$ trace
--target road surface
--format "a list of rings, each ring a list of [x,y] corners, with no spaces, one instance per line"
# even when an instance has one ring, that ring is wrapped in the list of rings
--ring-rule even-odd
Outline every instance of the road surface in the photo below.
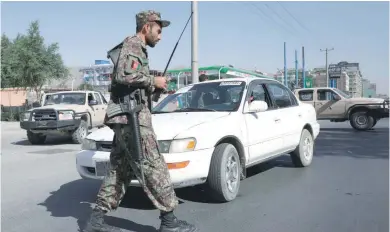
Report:
[[[295,232],[389,232],[389,214],[389,120],[381,120],[373,131],[363,132],[352,131],[348,123],[337,123],[321,122],[322,128],[316,147],[315,157],[311,167],[304,169],[293,168],[288,156],[283,157],[249,169],[249,176],[241,185],[241,190],[237,199],[230,203],[220,204],[213,203],[200,186],[176,191],[181,202],[176,212],[177,216],[198,225],[203,232],[215,232],[219,231],[230,232],[280,232],[284,231]],[[75,154],[81,145],[68,144],[70,140],[56,139],[43,146],[31,146],[26,140],[25,132],[18,128],[18,123],[2,123],[2,222],[2,230],[9,232],[64,232],[79,231],[79,226],[84,224],[91,210],[91,204],[95,201],[100,182],[81,180],[75,168]],[[120,208],[106,217],[109,223],[130,231],[147,232],[155,231],[159,226],[158,212],[138,189],[130,189]]]

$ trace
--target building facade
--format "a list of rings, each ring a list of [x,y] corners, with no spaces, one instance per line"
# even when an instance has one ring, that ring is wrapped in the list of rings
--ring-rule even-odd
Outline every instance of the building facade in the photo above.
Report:
[[[363,95],[362,75],[359,67],[359,63],[350,63],[343,61],[336,64],[331,64],[328,66],[329,80],[329,86],[335,87],[343,90],[341,86],[340,87],[336,86],[340,83],[344,83],[348,78],[348,86],[345,82],[345,92],[349,93],[350,96],[355,97],[362,97]],[[344,81],[343,79],[344,76]]]
[[[376,85],[375,83],[371,83],[368,79],[362,79],[362,85],[363,97],[372,98],[373,98],[377,97],[376,90]]]

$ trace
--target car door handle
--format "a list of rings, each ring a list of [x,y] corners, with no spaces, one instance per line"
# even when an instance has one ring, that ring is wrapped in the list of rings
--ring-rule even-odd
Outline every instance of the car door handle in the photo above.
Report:
[[[282,120],[279,118],[274,118],[275,123],[276,122],[280,122]]]
[[[299,112],[298,117],[302,117],[302,114],[300,113]]]

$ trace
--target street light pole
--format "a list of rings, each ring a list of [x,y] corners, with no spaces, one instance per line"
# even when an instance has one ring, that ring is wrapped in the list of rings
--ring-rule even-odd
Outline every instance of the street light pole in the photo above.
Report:
[[[327,48],[325,49],[320,49],[320,52],[324,52],[325,50],[326,62],[326,87],[329,87],[329,77],[328,62],[328,52],[334,50],[334,48],[329,49]]]
[[[196,83],[199,82],[198,67],[198,6],[197,1],[192,1],[191,5],[192,11],[192,41],[191,45],[192,51],[192,63],[191,67],[192,71],[192,83]]]

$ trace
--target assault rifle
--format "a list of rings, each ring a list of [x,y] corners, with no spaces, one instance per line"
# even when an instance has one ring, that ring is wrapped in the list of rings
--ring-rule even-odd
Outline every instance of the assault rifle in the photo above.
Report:
[[[119,85],[114,82],[111,86],[110,92],[118,93],[118,96],[114,96],[111,94],[113,99],[112,103],[108,105],[107,111],[107,115],[109,118],[121,115],[126,115],[128,120],[128,124],[132,126],[132,134],[130,144],[130,150],[131,159],[136,161],[139,165],[142,182],[141,185],[146,185],[145,180],[143,166],[143,162],[145,158],[142,148],[141,141],[141,136],[138,115],[142,108],[142,90],[139,88],[128,86],[123,85]],[[114,65],[114,69],[113,74],[116,74],[117,67],[123,43],[120,43],[108,52],[107,58],[111,59]]]

